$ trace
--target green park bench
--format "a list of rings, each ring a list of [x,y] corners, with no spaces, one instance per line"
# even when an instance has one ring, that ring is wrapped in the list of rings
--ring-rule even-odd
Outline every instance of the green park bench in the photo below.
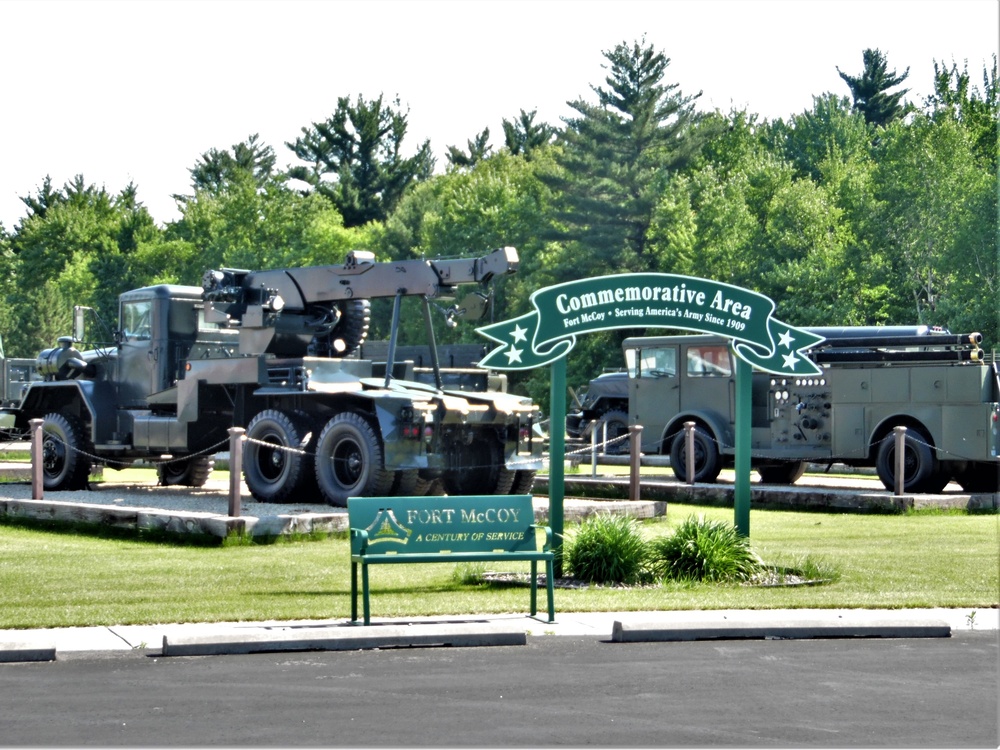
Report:
[[[531,617],[537,614],[537,563],[545,562],[548,614],[548,622],[554,622],[554,557],[551,528],[534,523],[534,513],[531,495],[493,495],[489,496],[401,497],[348,498],[348,511],[351,541],[352,583],[352,621],[357,622],[358,567],[361,567],[364,625],[370,624],[369,583],[368,565],[378,564],[431,563],[459,563],[489,561],[530,561],[530,593]],[[540,550],[538,546],[537,530],[544,530],[546,540]]]

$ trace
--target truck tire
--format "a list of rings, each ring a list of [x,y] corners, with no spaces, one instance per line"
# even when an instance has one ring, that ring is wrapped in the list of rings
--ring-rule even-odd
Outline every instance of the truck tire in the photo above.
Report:
[[[694,429],[695,475],[694,482],[714,483],[721,471],[722,465],[718,448],[715,440],[709,432],[701,425],[696,425]],[[681,431],[674,436],[671,446],[670,457],[671,468],[679,481],[688,482],[686,461],[687,451],[685,431]]]
[[[279,410],[269,409],[258,413],[247,426],[246,435],[247,440],[243,453],[243,473],[248,488],[255,499],[261,502],[278,503],[292,502],[303,499],[303,495],[314,493],[313,457],[305,444],[307,436],[313,431],[313,425],[306,416],[296,412],[286,413]]]
[[[177,460],[159,464],[157,468],[158,484],[162,486],[177,486],[200,487],[204,486],[214,468],[214,458],[210,456],[196,456],[186,460]]]
[[[515,495],[527,494],[531,494],[536,474],[536,471],[526,470],[517,470],[515,474],[514,480],[509,493]]]
[[[505,467],[502,445],[494,441],[476,440],[469,446],[461,450],[457,465],[445,471],[443,477],[445,492],[450,495],[476,495],[493,494],[502,495],[509,494],[515,479],[515,472]]]
[[[384,469],[384,454],[377,433],[367,419],[353,412],[345,412],[330,419],[322,430],[316,447],[315,475],[321,493],[329,504],[346,508],[348,498],[352,496],[379,496],[388,494],[393,482],[394,472]]]
[[[755,468],[760,477],[762,483],[773,484],[792,485],[803,476],[807,464],[803,461],[784,461],[779,463],[765,464],[760,465]]]
[[[926,437],[920,431],[909,429],[904,437],[904,474],[903,491],[911,493],[927,492],[938,470],[937,461]],[[879,444],[876,462],[877,474],[887,490],[894,491],[896,487],[896,437],[891,431]]]
[[[618,410],[609,410],[593,422],[592,428],[595,432],[598,445],[598,451],[608,455],[626,455],[630,453],[629,441],[625,439],[617,439],[629,435],[629,418],[626,412]],[[603,444],[605,439],[605,426],[607,430],[607,444]]]
[[[76,417],[59,413],[49,413],[43,417],[42,471],[43,489],[53,491],[86,489],[92,465],[92,460],[89,454],[91,449],[83,424]]]
[[[389,494],[395,497],[420,496],[426,494],[426,491],[422,492],[417,491],[418,485],[420,481],[419,470],[415,469],[395,470],[391,488]]]
[[[331,333],[332,338],[341,340],[345,348],[338,356],[348,355],[358,348],[366,339],[370,324],[370,301],[366,299],[351,299],[338,303],[341,315],[340,320]]]
[[[430,477],[420,476],[418,471],[418,480],[413,492],[413,496],[443,496],[445,493],[442,477],[438,476]]]
[[[994,462],[978,461],[968,461],[961,469],[955,473],[955,479],[964,491],[972,493],[991,492],[1000,491],[1000,465]]]

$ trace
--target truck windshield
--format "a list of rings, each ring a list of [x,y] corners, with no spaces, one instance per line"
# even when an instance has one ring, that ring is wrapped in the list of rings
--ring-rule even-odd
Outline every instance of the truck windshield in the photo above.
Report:
[[[677,351],[675,347],[667,348],[654,348],[638,350],[627,350],[626,355],[627,363],[633,377],[652,378],[675,377],[677,369]]]
[[[731,376],[732,371],[728,346],[705,345],[703,346],[690,346],[687,350],[687,375],[696,377],[705,376],[715,376],[726,377]]]
[[[151,322],[152,301],[144,300],[145,301],[127,302],[123,303],[121,316],[124,336],[125,340],[133,341],[138,340],[150,340],[152,331]]]

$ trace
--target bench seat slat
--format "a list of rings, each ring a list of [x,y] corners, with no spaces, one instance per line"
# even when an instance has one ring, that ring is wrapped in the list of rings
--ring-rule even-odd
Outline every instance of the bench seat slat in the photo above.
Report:
[[[539,561],[554,560],[554,552],[509,552],[499,551],[497,552],[444,552],[436,554],[407,554],[403,553],[393,554],[374,554],[352,555],[352,562],[364,564],[438,563],[457,562],[500,561]]]

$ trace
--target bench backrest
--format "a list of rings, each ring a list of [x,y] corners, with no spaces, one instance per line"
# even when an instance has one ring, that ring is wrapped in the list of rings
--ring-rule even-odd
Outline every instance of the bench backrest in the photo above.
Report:
[[[531,495],[493,496],[453,496],[348,498],[349,528],[366,530],[368,535],[367,554],[410,554],[476,552],[538,552]],[[359,554],[363,539],[352,534],[352,554]]]

